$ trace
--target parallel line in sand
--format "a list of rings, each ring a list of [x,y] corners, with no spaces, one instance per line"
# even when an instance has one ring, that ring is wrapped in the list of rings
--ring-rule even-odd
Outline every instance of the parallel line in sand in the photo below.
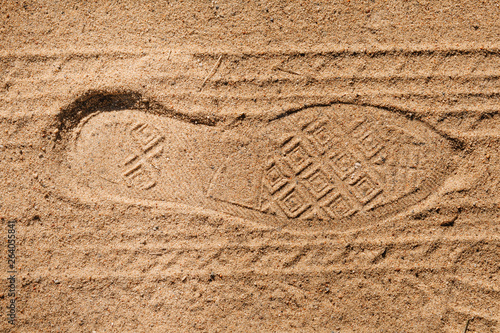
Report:
[[[483,212],[489,210],[500,211],[500,201],[483,198],[479,201],[475,198],[461,198],[450,201],[439,203],[440,210],[448,211],[452,210],[452,213],[440,214],[436,215],[441,217],[455,216],[455,211],[459,205],[464,209],[479,209]],[[168,212],[153,210],[155,218],[154,223],[159,223],[175,216],[184,216],[188,215],[197,216],[199,213],[189,214],[181,212],[176,212],[170,211]],[[359,231],[350,232],[322,232],[320,236],[331,241],[331,237],[336,237],[343,235],[354,233],[359,236]],[[51,216],[55,219],[79,218],[72,213],[52,212]],[[276,232],[276,227],[262,227],[250,229],[259,232]],[[122,219],[136,219],[136,215],[125,212]],[[287,236],[292,236],[296,237],[296,233],[292,233],[282,230],[280,235]],[[109,213],[101,212],[100,217],[104,218],[109,217],[113,217],[114,213]],[[229,225],[241,225],[238,220],[225,221]],[[409,212],[407,215],[398,219],[409,219],[416,220]],[[489,239],[493,235],[489,233],[480,235]],[[132,206],[128,204],[118,205],[128,209]],[[473,219],[480,219],[480,215],[476,212]],[[428,207],[425,211],[433,212],[433,207]],[[439,235],[444,239],[449,239],[448,235]],[[417,237],[409,237],[409,239],[421,239]],[[391,229],[391,233],[393,228],[384,227],[383,229]],[[211,223],[207,223],[206,227],[210,227]],[[313,239],[317,239],[319,235],[315,235]],[[485,217],[491,221],[491,216]],[[26,146],[19,146],[25,149]],[[187,229],[183,225],[182,229]],[[181,225],[177,222],[176,226]],[[417,220],[421,220],[419,217]],[[138,228],[141,229],[140,225]]]
[[[482,230],[483,235],[473,239],[464,239],[448,237],[437,237],[429,240],[427,235],[421,238],[407,239],[396,241],[392,238],[388,240],[371,237],[372,241],[348,241],[350,234],[328,235],[324,236],[318,235],[312,236],[308,234],[301,235],[287,234],[282,235],[273,233],[247,241],[235,242],[228,242],[227,238],[211,234],[201,237],[194,237],[187,232],[179,231],[173,238],[171,233],[165,235],[143,232],[107,235],[108,240],[111,236],[115,239],[107,241],[108,246],[114,249],[121,248],[111,244],[117,243],[126,244],[135,244],[140,239],[146,238],[150,241],[158,242],[161,244],[154,247],[140,247],[144,249],[177,249],[196,250],[228,248],[249,248],[278,247],[305,248],[319,246],[355,246],[365,248],[372,248],[398,246],[422,246],[432,244],[474,244],[478,242],[496,244],[500,242],[499,238],[491,237],[491,233],[496,228],[492,228],[488,235]],[[61,242],[71,241],[73,248],[91,249],[97,248],[105,250],[106,246],[100,245],[92,246],[90,242],[95,242],[104,238],[95,232],[87,233],[70,232],[71,236],[63,235],[53,238],[54,241]],[[34,230],[28,226],[24,231],[23,242],[35,239],[40,235],[44,236],[58,232],[59,228],[41,228]],[[278,238],[286,239],[291,237],[295,240],[281,241],[274,241]],[[201,244],[197,246],[185,246],[194,242]],[[484,223],[490,223],[491,219],[484,218]],[[251,234],[253,230],[249,227],[247,232]],[[338,236],[341,240],[331,239]],[[204,243],[211,244],[208,246],[202,245]],[[170,242],[178,245],[171,246]],[[310,241],[314,238],[320,240]],[[443,232],[445,227],[440,227]],[[459,232],[464,232],[462,227]],[[396,225],[391,229],[397,229]],[[367,231],[367,235],[372,234]]]
[[[378,267],[382,267],[388,265],[394,267],[396,262],[405,263],[402,267],[412,264],[416,267],[429,266],[424,262],[431,262],[438,267],[462,267],[455,263],[462,253],[474,248],[479,242],[471,244],[453,244],[447,247],[440,244],[430,244],[423,249],[414,244],[402,248],[381,246],[374,248],[358,249],[346,246],[334,247],[311,247],[301,248],[265,246],[256,248],[242,247],[231,248],[227,247],[208,249],[191,249],[185,248],[167,249],[163,248],[155,249],[134,249],[126,248],[98,249],[94,251],[90,249],[77,249],[79,254],[73,257],[84,257],[86,261],[92,262],[97,266],[107,261],[106,265],[111,266],[118,259],[129,259],[128,267],[141,263],[144,258],[150,261],[154,258],[153,263],[162,265],[166,268],[176,267],[191,270],[198,270],[204,267],[231,267],[238,269],[242,266],[246,269],[258,269],[262,266],[271,266],[289,268],[306,265],[313,267],[330,267],[342,262],[344,267],[359,266],[363,263]],[[64,258],[68,251],[51,250],[50,254],[53,262],[57,262],[57,258],[61,254],[60,264],[66,265]],[[189,267],[184,267],[186,259],[189,263]],[[131,256],[135,259],[130,261]],[[500,251],[500,246],[496,246]]]
[[[440,203],[427,208],[423,212],[431,210],[437,206],[441,209],[455,211],[459,206],[463,209],[471,209],[475,211],[479,209],[482,211],[493,211],[498,212],[500,209],[500,204],[498,200],[494,200],[483,198],[479,200],[476,198],[469,198],[467,199],[457,199],[448,203]],[[344,232],[333,232],[325,231],[321,232],[322,239],[330,239],[336,237],[356,234],[358,235],[362,232],[366,233],[373,232],[372,228],[365,228],[358,230],[352,230]],[[215,216],[211,211],[199,210],[187,212],[181,209],[167,209],[166,212],[173,214],[179,214],[183,216]],[[420,222],[421,218],[414,218],[413,213],[407,212],[399,217],[390,219],[395,225],[402,221],[413,220],[412,226],[419,226],[423,223]],[[249,229],[261,232],[274,232],[276,229],[272,227],[264,227],[260,225],[254,225]],[[240,225],[245,219],[233,217],[227,221],[227,225]],[[285,229],[283,235],[289,235],[297,238],[300,233]],[[126,204],[118,204],[123,207],[140,207],[148,209],[155,209],[150,207],[146,207],[139,205]],[[77,205],[82,202],[69,200],[67,203]],[[49,191],[54,190],[54,185],[44,186]],[[57,197],[57,193],[55,193],[57,199],[65,201],[65,197]],[[43,187],[43,179],[38,179],[39,184]],[[302,233],[303,236],[311,237],[310,233]],[[387,229],[389,228],[382,225],[378,228]],[[316,233],[312,233],[316,239],[319,235]],[[486,239],[492,234],[485,235]],[[491,216],[486,218],[491,220]],[[63,216],[72,216],[66,214]]]
[[[52,242],[71,242],[72,249],[87,250],[97,249],[100,251],[106,251],[107,247],[113,250],[121,250],[162,251],[171,251],[180,250],[187,251],[210,250],[234,250],[241,249],[252,250],[270,248],[311,249],[315,247],[321,247],[325,246],[342,248],[343,247],[355,247],[368,250],[373,249],[396,249],[399,247],[419,247],[433,245],[445,246],[446,245],[471,245],[482,243],[499,245],[499,239],[483,238],[479,238],[476,240],[456,240],[452,241],[440,239],[436,239],[428,241],[416,240],[396,242],[394,240],[386,241],[382,240],[371,242],[355,242],[328,240],[324,240],[316,242],[312,242],[306,237],[300,238],[298,236],[296,241],[276,242],[271,241],[272,237],[266,237],[262,240],[248,241],[244,243],[227,243],[227,239],[222,237],[218,237],[195,238],[181,235],[173,239],[168,235],[162,236],[139,233],[136,236],[132,235],[127,235],[125,239],[117,235],[112,235],[113,239],[107,241],[107,245],[99,245],[93,246],[90,242],[96,242],[105,238],[94,234],[90,235],[74,233],[71,233],[71,237],[60,236],[59,238],[52,238]],[[145,239],[150,242],[155,242],[159,244],[153,246],[145,246],[139,245],[139,239]],[[27,242],[36,239],[36,236],[30,236],[26,233],[21,242]],[[42,230],[37,233],[43,236],[50,233]],[[193,241],[201,245],[196,246],[192,245]],[[134,245],[131,250],[130,245]]]
[[[36,283],[54,284],[54,278],[60,282],[79,283],[95,283],[120,280],[121,281],[138,281],[144,283],[153,283],[168,279],[180,280],[185,277],[192,278],[206,278],[211,272],[224,281],[232,280],[239,281],[243,279],[263,277],[271,277],[320,276],[334,275],[337,279],[339,275],[348,276],[355,276],[363,273],[376,274],[391,274],[404,276],[408,275],[415,279],[415,272],[424,272],[430,276],[425,277],[428,283],[442,285],[446,282],[459,278],[459,274],[452,274],[453,267],[432,266],[414,267],[416,266],[382,268],[378,267],[349,267],[339,266],[331,267],[327,270],[321,269],[309,269],[295,270],[287,268],[248,270],[240,270],[236,272],[229,269],[213,271],[209,269],[200,269],[195,272],[183,270],[150,274],[134,270],[120,271],[86,270],[79,269],[50,271],[46,270],[40,271],[35,274],[22,273],[18,274],[22,287]],[[474,282],[460,282],[478,291],[471,291],[472,294],[483,295],[492,291],[490,287],[482,287],[485,283],[480,279]],[[369,279],[371,277],[363,277]]]
[[[389,80],[391,85],[396,81],[408,82],[425,80],[427,85],[431,84],[435,81],[454,81],[458,80],[481,81],[500,80],[500,70],[497,72],[493,72],[486,74],[467,74],[409,75],[402,75],[398,74],[388,75],[381,74],[375,75],[357,75],[353,74],[349,75],[309,75],[288,77],[280,75],[263,74],[258,76],[240,77],[221,77],[207,80],[206,84],[233,85],[240,83],[257,84],[272,83],[270,84],[292,83],[294,84],[303,82],[310,85],[325,83],[330,83],[335,80],[344,81],[357,81],[365,83],[367,81],[376,81],[385,82]],[[71,79],[76,80],[84,79],[91,75],[100,79],[110,78],[102,73],[95,74],[91,71],[88,72],[69,75],[63,78],[55,76],[52,78],[35,79],[31,77],[27,78],[23,78],[11,79],[9,89],[17,82],[24,83],[48,85],[54,85],[64,83],[69,83]],[[157,74],[148,72],[147,80],[140,80],[142,81],[169,80],[181,81],[194,80],[200,80],[204,79],[204,75],[179,75]],[[140,70],[136,70],[138,78],[140,76]],[[121,78],[117,75],[113,75],[114,78]]]
[[[238,100],[248,102],[253,102],[257,99],[262,101],[296,99],[315,99],[332,100],[328,103],[334,103],[339,100],[350,98],[376,97],[380,98],[384,97],[405,98],[417,97],[424,98],[434,98],[439,99],[460,97],[467,98],[471,97],[492,98],[500,98],[500,90],[493,90],[487,91],[481,90],[465,92],[461,91],[449,92],[443,95],[443,93],[415,93],[400,91],[388,93],[368,93],[347,91],[343,93],[326,94],[296,94],[292,95],[274,94],[264,94],[242,95],[221,95],[215,90],[213,95],[208,94],[209,88],[196,96],[199,99],[206,99],[210,101],[215,98],[221,101],[228,100]],[[15,102],[34,102],[38,101],[42,98],[49,97],[54,100],[62,99],[66,100],[68,96],[67,92],[58,94],[50,93],[41,93],[36,95],[27,97],[25,96],[12,98],[4,97],[0,97],[0,102],[8,103]],[[166,93],[162,92],[158,98],[160,102],[166,98],[173,97],[178,98],[193,99],[193,93],[187,89],[186,92],[178,93]]]
[[[394,221],[395,226],[383,226],[376,230],[369,228],[365,230],[356,230],[344,232],[331,232],[325,231],[320,234],[298,233],[294,231],[282,230],[278,236],[276,233],[276,228],[260,226],[246,226],[249,232],[258,232],[260,238],[262,233],[270,234],[267,239],[274,239],[277,237],[293,237],[297,242],[307,240],[313,238],[319,243],[328,242],[335,242],[336,238],[352,235],[356,235],[356,237],[365,237],[375,232],[380,235],[382,229],[388,233],[395,228],[401,221],[413,221],[411,226],[425,228],[427,224],[422,225],[422,220],[413,218],[411,212]],[[439,207],[444,210],[456,210],[458,206],[464,209],[470,209],[479,210],[484,213],[500,211],[500,201],[485,200],[479,201],[474,198],[467,200],[460,200],[446,204],[440,204]],[[473,221],[469,218],[462,219],[462,224],[470,220],[475,226],[479,223],[487,223],[486,227],[495,228],[490,224],[492,220],[489,216],[483,217],[474,212],[475,216]],[[183,241],[182,237],[187,237],[187,241],[193,240],[192,235],[189,231],[189,226],[185,226],[176,231],[179,237],[174,241]],[[489,240],[496,241],[491,232],[483,231],[476,231],[476,237],[472,240]],[[126,232],[122,235],[126,237],[136,237],[150,235],[151,231],[145,231],[139,226],[140,231],[131,233]],[[445,235],[441,235],[431,241],[461,241],[464,237],[452,237]],[[75,218],[75,215],[60,214],[53,216],[53,219],[58,221]],[[89,236],[93,240],[96,236],[95,232],[88,232],[80,233],[76,232],[71,234],[81,237]],[[240,219],[226,221],[228,225],[242,225]],[[405,242],[417,242],[423,239],[418,237],[409,238],[405,237]],[[47,227],[34,228],[28,226],[32,232],[35,228],[37,233],[42,233]],[[59,226],[53,228],[49,228],[52,236]],[[372,237],[373,242],[383,242],[385,239],[377,239]],[[452,214],[443,216],[443,218],[456,216]],[[186,215],[184,212],[175,212],[175,214]],[[213,241],[210,234],[205,237]],[[186,216],[196,216],[196,213],[192,214],[190,213]],[[436,227],[436,224],[431,224],[430,227]],[[25,234],[26,239],[29,239],[27,232]],[[164,224],[169,225],[168,220]],[[162,223],[158,221],[154,224]],[[168,233],[165,237],[169,237]]]
[[[180,89],[174,89],[155,84],[148,89],[154,92],[161,92],[159,98],[171,97],[178,98],[188,98],[188,96],[204,99],[216,99],[221,101],[231,99],[238,101],[248,101],[253,102],[270,100],[300,99],[314,98],[319,99],[356,97],[410,97],[443,99],[458,98],[500,98],[500,91],[497,87],[487,88],[459,88],[440,93],[438,88],[432,87],[409,89],[401,89],[390,87],[381,88],[354,86],[346,88],[327,86],[314,88],[325,90],[321,93],[313,92],[304,92],[306,88],[299,86],[294,86],[292,92],[278,93],[271,90],[279,90],[280,86],[263,88],[256,85],[256,91],[249,91],[252,86],[247,86],[241,89],[233,87],[214,88],[206,87],[204,91],[198,93],[188,87]],[[78,93],[69,92],[70,83],[67,88],[61,88],[54,92],[30,92],[25,90],[19,95],[8,94],[0,95],[0,102],[9,103],[30,102],[30,101],[47,104],[47,99],[63,101],[69,103],[72,96],[78,97]],[[136,90],[147,95],[147,89],[141,87]],[[89,89],[79,89],[81,94],[88,90],[100,90],[91,88]],[[307,90],[312,89],[311,85],[307,86]],[[471,101],[463,101],[467,103],[472,104]],[[457,104],[459,100],[452,103]],[[499,101],[488,101],[494,103]],[[122,90],[117,87],[117,91]]]
[[[234,56],[219,54],[207,57],[211,59],[224,56],[228,64],[225,68],[225,72],[245,73],[247,71],[253,72],[252,76],[244,75],[251,78],[256,77],[263,74],[284,77],[291,76],[287,72],[296,73],[297,65],[302,73],[293,77],[320,77],[329,76],[338,77],[340,73],[358,73],[344,76],[354,78],[358,76],[365,77],[367,72],[378,73],[390,73],[397,78],[402,73],[413,78],[415,72],[420,72],[422,78],[428,78],[434,76],[445,76],[458,77],[470,75],[474,77],[474,72],[481,72],[498,73],[500,69],[500,55],[481,51],[475,55],[480,55],[483,59],[469,59],[473,53],[437,53],[383,54],[376,55],[370,54],[362,54],[348,55],[352,61],[339,65],[336,58],[346,59],[346,55],[318,54],[280,55],[273,56],[261,55],[253,57],[245,55]],[[75,70],[73,60],[78,59],[82,65],[92,62],[93,68],[90,72],[95,71],[104,72],[125,67],[140,72],[147,70],[150,76],[153,71],[160,72],[166,72],[157,68],[162,65],[170,65],[169,71],[177,73],[186,71],[195,77],[199,76],[205,79],[208,68],[192,68],[201,55],[186,53],[180,53],[176,59],[162,58],[163,54],[140,54],[135,57],[131,55],[111,57],[101,56],[94,53],[89,57],[73,56],[69,55],[58,58],[50,58],[36,57],[30,60],[25,58],[15,59],[4,59],[3,62],[16,61],[11,67],[4,67],[3,71],[13,70],[15,77],[22,75],[18,72],[23,69],[30,79],[39,72],[45,75],[74,75],[75,71],[80,75],[86,69]],[[142,67],[136,60],[146,57],[154,59],[155,67],[151,68]],[[283,66],[290,67],[277,71],[271,64],[281,58]],[[289,63],[296,59],[313,62],[308,65]],[[424,67],[411,68],[412,64],[421,62]],[[62,67],[72,65],[73,69],[69,72]],[[383,64],[377,62],[381,60],[391,60],[396,59]],[[313,60],[323,60],[322,64],[317,64]],[[434,61],[430,63],[428,57],[435,57]],[[496,71],[491,71],[493,67],[498,67]],[[360,65],[359,60],[366,61]],[[498,56],[498,58],[487,58],[493,56]],[[13,79],[8,74],[7,79]],[[260,62],[258,67],[255,61]]]
[[[301,76],[294,76],[276,75],[271,73],[265,74],[248,76],[222,75],[216,78],[209,79],[205,84],[224,86],[234,86],[238,84],[244,84],[265,85],[263,84],[276,85],[286,83],[296,84],[301,83],[312,85],[330,84],[335,81],[346,81],[350,83],[356,83],[379,82],[394,85],[401,82],[403,83],[425,81],[426,86],[438,83],[442,81],[447,83],[457,81],[457,84],[462,84],[470,82],[478,83],[495,81],[500,79],[500,70],[495,72],[480,74],[423,74],[419,75],[395,74],[387,75],[381,74],[373,75],[359,74],[343,75],[339,74],[331,75],[322,74],[316,75],[312,74]],[[79,81],[86,80],[90,77],[104,81],[112,81],[106,73],[90,71],[67,74],[63,78],[59,75],[41,78],[23,77],[13,79],[9,79],[9,90],[17,83],[37,84],[53,86],[63,84],[68,84],[74,81]],[[204,79],[204,75],[195,75],[200,72],[194,72],[193,75],[180,74],[154,73],[148,72],[147,80],[140,78],[143,70],[137,69],[123,79],[130,79],[130,75],[141,82],[168,80],[177,82],[181,82],[195,80],[200,81]],[[113,73],[112,77],[113,81],[122,77]],[[3,88],[4,92],[9,91]],[[196,90],[194,86],[192,90]]]
[[[470,117],[479,116],[485,114],[500,113],[500,99],[498,102],[499,105],[496,108],[489,105],[484,107],[478,106],[447,106],[449,105],[441,106],[436,106],[436,110],[431,114],[435,115],[443,115],[451,117],[455,116],[459,116],[462,118],[465,116],[472,116]],[[4,116],[0,115],[0,125],[4,125],[11,126],[11,122],[16,121],[33,121],[33,115],[15,114],[11,116]],[[3,144],[7,148],[26,147],[26,145],[21,144],[17,145],[13,144]],[[53,113],[48,112],[37,117],[49,117],[44,120],[52,120]],[[29,103],[32,99],[27,99],[23,101]],[[439,108],[443,108],[446,107],[446,110],[439,111]],[[413,111],[418,115],[419,110]],[[479,130],[475,130],[475,132],[479,132]],[[54,100],[58,100],[55,97]],[[482,134],[478,134],[479,137]],[[307,97],[308,99],[311,97]],[[321,97],[317,97],[318,99]],[[1,124],[6,123],[8,124]]]
[[[176,246],[167,246],[167,242],[160,246],[150,247],[130,248],[128,244],[138,243],[139,239],[129,242],[124,242],[120,239],[115,240],[119,245],[113,243],[92,245],[93,244],[84,245],[72,244],[71,250],[82,252],[90,250],[97,249],[99,252],[106,251],[109,247],[110,251],[130,251],[146,253],[145,251],[188,251],[211,250],[236,250],[240,249],[255,250],[274,248],[301,249],[307,250],[314,247],[321,249],[325,246],[336,247],[343,249],[346,247],[357,247],[365,249],[375,249],[388,248],[393,250],[395,246],[410,247],[432,245],[437,245],[444,246],[465,244],[463,245],[482,243],[495,244],[500,247],[500,237],[486,235],[483,237],[449,237],[445,238],[441,237],[437,237],[431,240],[418,238],[405,239],[397,242],[393,240],[384,243],[384,239],[374,239],[370,241],[359,242],[355,241],[351,242],[346,241],[340,242],[330,241],[324,240],[315,242],[313,241],[298,240],[299,244],[292,242],[272,242],[266,241],[259,244],[237,244],[231,243],[227,244],[213,245],[213,240],[206,240],[212,245],[208,246],[201,245],[192,247]],[[159,241],[156,237],[148,240],[151,241]],[[141,237],[147,237],[147,234],[140,234]],[[180,242],[177,239],[169,242]],[[189,243],[189,239],[182,242]],[[69,249],[60,249],[65,252]],[[203,241],[198,238],[197,242]],[[72,242],[76,241],[72,238]]]
[[[175,271],[167,269],[161,273],[150,274],[139,269],[132,270],[128,268],[122,271],[98,269],[84,269],[75,267],[67,270],[61,269],[44,269],[40,266],[35,273],[30,273],[18,272],[18,275],[23,284],[32,283],[40,279],[46,280],[50,282],[55,278],[60,281],[77,281],[79,280],[88,281],[90,276],[94,281],[115,279],[150,281],[155,281],[167,278],[177,278],[185,276],[205,276],[213,271],[210,269],[195,269],[191,270],[187,268]],[[454,266],[430,265],[413,265],[393,267],[361,267],[357,264],[350,267],[343,265],[331,266],[326,269],[305,269],[283,268],[279,267],[275,269],[244,269],[236,271],[229,268],[224,270],[220,269],[212,273],[224,277],[238,279],[242,277],[247,277],[251,274],[257,276],[285,276],[325,274],[323,275],[335,274],[356,275],[362,273],[391,273],[406,274],[414,276],[415,272],[424,271],[429,274],[442,274],[449,275],[448,272],[452,272],[455,268]]]
[[[429,79],[433,77],[441,78],[478,78],[491,76],[496,77],[500,72],[500,54],[498,58],[477,60],[463,59],[469,61],[464,63],[456,63],[446,62],[447,58],[429,68],[418,67],[414,68],[404,66],[411,60],[429,67],[429,59],[408,59],[402,62],[398,56],[398,60],[378,58],[366,58],[366,63],[361,66],[357,61],[360,57],[353,57],[350,63],[347,58],[341,58],[348,63],[337,64],[331,59],[320,59],[333,62],[324,64],[319,67],[312,64],[296,64],[290,63],[282,65],[290,68],[273,69],[271,64],[277,60],[266,58],[255,58],[261,63],[250,63],[251,60],[244,58],[235,58],[232,62],[227,59],[221,65],[221,69],[217,77],[252,79],[271,76],[293,78],[298,80],[306,78],[378,78],[403,77]],[[138,59],[125,59],[109,60],[104,63],[102,59],[87,59],[76,62],[71,62],[64,59],[56,59],[44,62],[28,61],[23,62],[17,61],[12,64],[5,64],[0,70],[7,82],[23,79],[86,76],[87,74],[121,76],[125,75],[129,76],[136,72],[145,73],[149,75],[168,75],[172,78],[188,76],[204,80],[210,69],[192,59],[181,59],[177,61],[151,58],[155,66],[138,63]],[[399,67],[387,67],[388,65],[374,62],[381,59],[386,60],[393,66],[396,62]],[[116,70],[127,68],[127,73],[117,73]],[[301,73],[289,73],[294,69],[301,70]],[[312,60],[310,57],[301,60]],[[450,60],[456,60],[454,55]]]
[[[456,53],[457,54],[469,54],[473,53],[500,54],[500,44],[496,43],[455,43],[448,45],[422,44],[404,48],[392,45],[380,45],[368,47],[364,44],[344,46],[346,45],[336,45],[322,46],[321,49],[308,47],[307,50],[295,49],[286,51],[278,50],[257,51],[250,49],[243,50],[239,52],[225,50],[217,52],[194,51],[189,53],[195,55],[207,55],[217,56],[224,55],[228,56],[233,55],[258,56],[266,55],[279,56],[284,55],[288,56],[292,55],[315,54],[358,54],[362,53],[371,55],[400,53],[405,54],[439,53],[444,54]],[[170,52],[176,52],[183,53],[185,49],[175,48],[167,48],[160,50],[156,49],[152,50],[141,48],[136,51],[129,49],[106,48],[97,53],[94,48],[87,51],[62,51],[53,49],[42,51],[38,49],[35,51],[14,52],[4,51],[0,53],[0,58],[19,57],[65,57],[72,56],[91,57],[107,55],[110,56],[123,56],[157,54],[162,54],[166,55]],[[193,46],[189,49],[195,49]]]

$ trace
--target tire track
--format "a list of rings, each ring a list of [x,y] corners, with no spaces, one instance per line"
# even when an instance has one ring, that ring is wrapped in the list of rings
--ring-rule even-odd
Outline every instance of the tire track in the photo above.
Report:
[[[114,244],[106,247],[77,246],[72,248],[73,255],[68,256],[68,251],[63,248],[37,254],[48,258],[49,267],[65,267],[70,270],[75,259],[89,268],[119,271],[143,271],[142,263],[152,262],[152,266],[145,271],[172,272],[189,272],[196,275],[199,271],[272,271],[276,272],[327,271],[340,269],[391,270],[420,270],[446,268],[452,271],[457,270],[468,271],[459,260],[463,252],[474,251],[479,243],[489,251],[500,250],[500,239],[480,240],[462,240],[444,241],[440,240],[421,242],[416,241],[394,242],[376,242],[337,244],[320,243],[297,246],[286,244],[267,244],[251,246],[244,246],[188,247],[184,246],[170,247],[166,246],[158,247],[132,247],[128,244],[118,246]],[[28,251],[25,256],[30,257],[35,254]],[[37,272],[45,269],[39,266]],[[470,268],[471,273],[475,270]]]

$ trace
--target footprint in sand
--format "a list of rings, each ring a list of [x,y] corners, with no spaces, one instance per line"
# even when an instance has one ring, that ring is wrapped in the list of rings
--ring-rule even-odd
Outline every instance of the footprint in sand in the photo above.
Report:
[[[262,223],[312,229],[323,228],[343,230],[365,226],[409,208],[425,198],[438,188],[456,167],[454,142],[444,137],[425,123],[382,108],[342,103],[334,103],[326,106],[306,107],[292,113],[279,115],[273,118],[243,117],[203,123],[189,116],[130,106],[115,108],[97,106],[84,112],[68,111],[64,115],[73,117],[70,125],[63,128],[65,139],[59,139],[60,178],[59,186],[81,199],[94,201],[103,199],[126,203],[162,207],[166,209],[189,209],[200,208],[236,216]]]

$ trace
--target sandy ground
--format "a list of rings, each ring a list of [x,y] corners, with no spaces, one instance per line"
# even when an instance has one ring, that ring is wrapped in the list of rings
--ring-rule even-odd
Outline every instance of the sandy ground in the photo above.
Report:
[[[0,277],[0,332],[500,332],[500,27],[500,4],[496,1],[193,1],[0,1]]]

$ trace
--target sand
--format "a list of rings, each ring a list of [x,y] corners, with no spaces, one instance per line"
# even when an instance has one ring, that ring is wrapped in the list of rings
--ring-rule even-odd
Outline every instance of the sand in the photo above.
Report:
[[[500,83],[500,5],[494,1],[204,1],[135,2],[0,1],[0,211],[2,248],[0,252],[0,332],[500,332]]]

